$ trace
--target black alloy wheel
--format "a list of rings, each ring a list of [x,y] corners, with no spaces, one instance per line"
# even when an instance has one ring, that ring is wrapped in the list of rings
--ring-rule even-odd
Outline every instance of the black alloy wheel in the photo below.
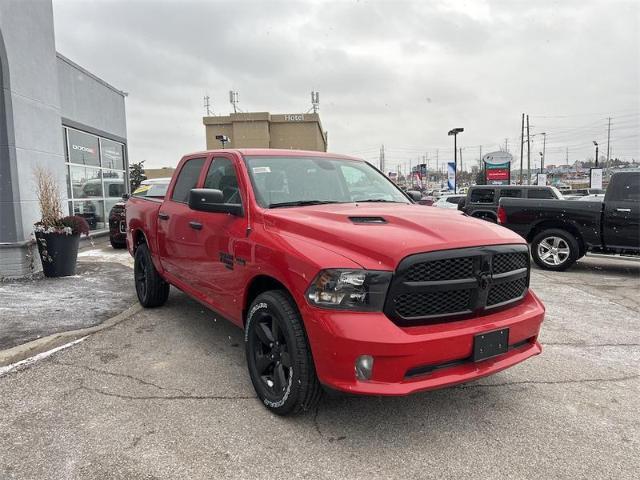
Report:
[[[293,299],[286,291],[273,290],[262,293],[256,297],[249,308],[245,328],[245,340],[247,364],[251,380],[259,399],[271,411],[279,415],[286,415],[311,409],[319,400],[322,390],[315,372],[315,368],[302,319]]]
[[[147,283],[146,279],[147,275],[147,266],[145,260],[142,255],[136,255],[134,263],[134,275],[136,291],[139,299],[145,298],[147,293]]]
[[[253,321],[257,323],[252,331],[251,350],[253,363],[265,388],[276,401],[283,396],[292,376],[291,360],[287,340],[279,324],[279,320],[266,310],[255,314]]]
[[[155,268],[150,254],[146,244],[141,244],[136,250],[134,261],[134,279],[136,291],[140,304],[146,308],[150,308],[160,306],[164,304],[168,298],[170,286],[159,274]]]

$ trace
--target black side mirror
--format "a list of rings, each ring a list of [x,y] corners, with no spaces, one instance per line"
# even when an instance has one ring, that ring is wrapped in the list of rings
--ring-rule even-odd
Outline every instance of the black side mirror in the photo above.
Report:
[[[217,213],[227,213],[238,216],[243,216],[242,204],[232,204],[224,203],[223,194],[221,190],[213,189],[191,189],[189,196],[189,206],[192,210]]]
[[[127,201],[130,197],[131,195],[129,193],[126,193],[122,194],[122,199],[123,201]]]
[[[416,201],[416,202],[422,199],[422,192],[410,190],[406,192],[412,200]]]

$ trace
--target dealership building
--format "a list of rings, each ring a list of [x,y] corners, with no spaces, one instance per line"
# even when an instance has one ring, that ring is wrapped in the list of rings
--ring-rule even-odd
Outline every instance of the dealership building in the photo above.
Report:
[[[33,224],[41,218],[34,185],[34,168],[44,167],[57,179],[64,208],[69,213],[83,216],[95,233],[109,228],[106,218],[112,205],[128,190],[128,172],[125,104],[126,94],[55,51],[52,0],[3,0],[0,6],[0,277],[20,277],[41,269],[33,238]]]

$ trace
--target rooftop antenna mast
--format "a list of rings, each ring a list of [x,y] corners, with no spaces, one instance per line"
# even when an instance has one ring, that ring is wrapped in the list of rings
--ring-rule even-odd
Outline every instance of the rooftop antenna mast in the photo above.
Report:
[[[207,95],[205,95],[204,98],[204,105],[205,111],[207,116],[211,116],[213,112],[213,111],[210,104],[210,97]]]
[[[319,92],[315,91],[311,91],[311,99],[312,107],[306,112],[308,113],[312,111],[315,114],[317,114],[319,110]]]
[[[238,92],[236,91],[230,90],[229,93],[229,100],[232,105],[233,105],[234,113],[238,113],[240,110],[238,106],[239,101]]]

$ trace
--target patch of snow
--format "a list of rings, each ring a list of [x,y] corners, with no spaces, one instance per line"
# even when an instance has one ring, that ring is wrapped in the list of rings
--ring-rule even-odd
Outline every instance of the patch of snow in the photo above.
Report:
[[[70,347],[85,340],[89,336],[86,336],[63,345],[41,353],[18,362],[0,368],[0,377],[13,370],[18,367],[31,365],[42,359],[46,358],[55,353]]]

